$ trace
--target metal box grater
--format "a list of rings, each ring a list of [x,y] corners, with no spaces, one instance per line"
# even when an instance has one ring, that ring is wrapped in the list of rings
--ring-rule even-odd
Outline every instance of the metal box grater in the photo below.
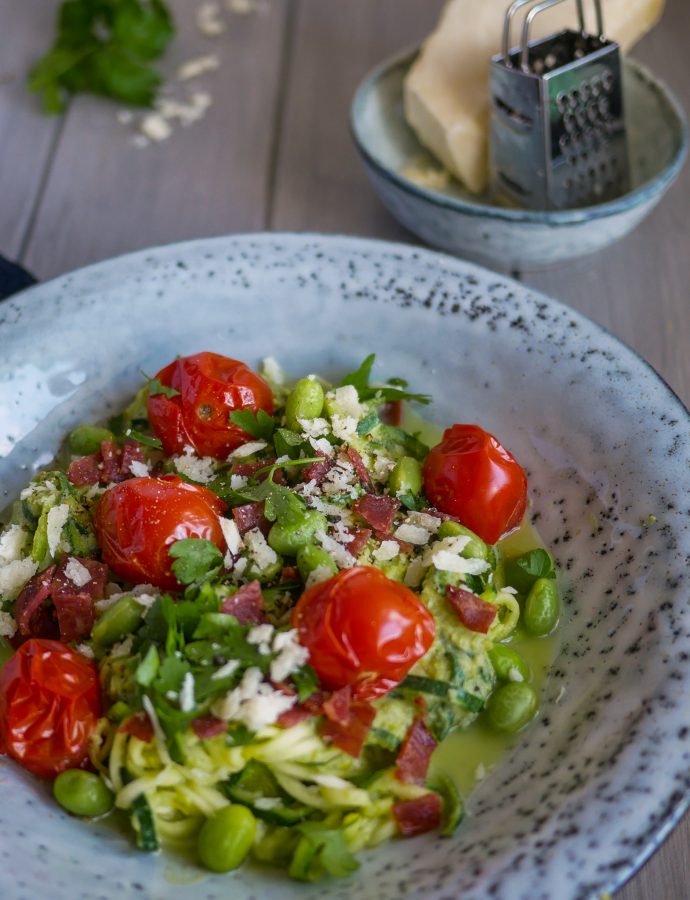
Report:
[[[629,189],[629,166],[624,119],[620,47],[604,37],[601,0],[595,0],[597,37],[586,32],[583,0],[577,0],[580,31],[567,29],[542,40],[530,42],[530,33],[535,17],[565,0],[515,0],[507,11],[504,24],[502,53],[491,59],[491,187],[497,201],[524,208],[550,210],[590,206],[619,196]],[[510,49],[511,24],[518,10],[532,5],[524,20],[520,47]]]

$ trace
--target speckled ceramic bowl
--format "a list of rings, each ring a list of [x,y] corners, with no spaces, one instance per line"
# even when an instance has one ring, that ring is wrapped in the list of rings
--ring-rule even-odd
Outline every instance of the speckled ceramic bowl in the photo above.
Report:
[[[439,166],[422,146],[404,119],[402,100],[403,80],[417,54],[417,50],[399,55],[384,63],[366,78],[357,91],[351,109],[351,130],[371,182],[385,205],[403,225],[433,247],[506,271],[536,268],[597,251],[628,234],[654,208],[679,174],[687,153],[688,131],[683,111],[669,90],[640,64],[627,57],[624,63],[624,86],[630,151],[632,190],[614,201],[579,210],[544,212],[510,209],[497,206],[487,197],[476,197],[453,179],[445,187],[433,190],[419,185],[401,173],[410,164]]]
[[[202,900],[300,898],[394,900],[404,897],[522,900],[584,900],[619,885],[653,851],[687,807],[690,778],[690,651],[688,474],[690,462],[689,415],[678,400],[645,363],[611,336],[566,307],[484,270],[431,252],[364,240],[293,235],[262,235],[218,239],[163,248],[100,264],[47,283],[0,305],[0,481],[5,501],[15,496],[33,470],[48,462],[68,428],[118,409],[140,384],[140,367],[151,373],[174,356],[208,348],[254,362],[271,353],[292,373],[349,371],[369,350],[378,353],[377,372],[407,374],[416,389],[435,396],[427,415],[435,422],[479,421],[503,440],[529,469],[534,518],[557,558],[565,604],[561,652],[545,689],[540,717],[470,799],[468,819],[453,839],[425,838],[391,843],[369,854],[351,879],[310,886],[289,882],[278,873],[253,867],[219,878],[161,856],[139,854],[123,834],[67,817],[51,801],[48,788],[6,761],[0,762],[0,896],[5,900],[91,900],[130,897]]]

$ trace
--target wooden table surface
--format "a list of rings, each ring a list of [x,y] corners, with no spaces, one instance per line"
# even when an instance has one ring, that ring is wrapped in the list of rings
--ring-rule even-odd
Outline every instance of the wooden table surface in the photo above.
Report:
[[[180,31],[163,68],[172,74],[181,62],[203,53],[218,53],[222,68],[200,79],[215,101],[205,120],[177,130],[168,141],[143,148],[133,145],[131,131],[116,119],[117,106],[88,96],[75,99],[62,118],[44,118],[22,84],[27,67],[50,43],[55,2],[43,0],[0,0],[0,238],[0,253],[20,261],[42,280],[103,258],[152,245],[196,237],[264,229],[337,232],[416,242],[381,206],[369,186],[348,134],[348,109],[356,84],[372,66],[394,51],[418,42],[434,26],[442,0],[266,0],[261,14],[227,16],[228,29],[214,40],[200,35],[193,22],[198,0],[173,0]],[[598,254],[550,270],[522,275],[525,282],[566,302],[603,324],[644,356],[686,403],[690,401],[690,170],[688,166],[668,197],[630,237]],[[634,54],[668,82],[686,108],[690,107],[690,1],[669,0],[662,24],[637,47]],[[619,893],[620,900],[680,900],[690,897],[690,818],[686,818],[651,861]]]

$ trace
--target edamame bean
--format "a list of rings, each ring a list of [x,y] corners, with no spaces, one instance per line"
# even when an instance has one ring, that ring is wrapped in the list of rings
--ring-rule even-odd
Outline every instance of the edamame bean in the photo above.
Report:
[[[298,570],[303,581],[306,582],[310,574],[318,568],[325,568],[334,576],[337,572],[337,566],[329,554],[322,548],[318,546],[310,544],[306,544],[298,550],[296,559]]]
[[[56,800],[63,808],[74,815],[88,817],[96,817],[104,815],[112,809],[114,802],[114,796],[99,776],[93,773],[78,769],[71,769],[63,772],[56,777],[53,787],[53,792]]]
[[[490,650],[488,654],[498,679],[505,682],[527,682],[530,678],[530,669],[524,658],[516,651],[509,646],[498,643]]]
[[[530,590],[524,605],[522,620],[526,630],[532,635],[541,637],[549,634],[556,626],[559,615],[559,598],[555,580],[548,578],[538,578]]]
[[[472,558],[481,559],[488,562],[493,566],[495,563],[495,552],[491,546],[487,544],[472,531],[459,523],[449,520],[442,523],[437,533],[438,537],[442,538],[460,536],[465,536],[470,538],[470,542],[465,547],[460,555],[465,558]]]
[[[92,636],[95,642],[102,646],[109,646],[125,637],[136,629],[143,617],[143,607],[132,597],[123,597],[107,610],[95,623],[92,630]]]
[[[69,440],[69,444],[71,452],[78,455],[88,455],[100,451],[101,442],[114,440],[114,435],[109,429],[88,424],[80,424],[70,433]]]
[[[204,823],[198,835],[198,852],[202,863],[211,871],[221,873],[237,868],[246,858],[254,841],[256,830],[256,820],[249,809],[238,804],[224,807]]]
[[[326,531],[328,527],[327,521],[322,514],[314,510],[306,510],[302,516],[283,522],[275,522],[268,533],[268,543],[276,552],[288,555],[295,555],[300,547],[311,542],[318,531]]]
[[[304,378],[297,382],[288,397],[285,409],[285,419],[287,428],[300,433],[303,430],[298,420],[316,418],[321,414],[324,403],[324,392],[320,383],[314,379]]]
[[[518,732],[532,720],[538,708],[538,699],[534,690],[525,683],[507,683],[499,687],[492,695],[487,703],[486,712],[489,721],[493,728],[499,731],[512,734]]]
[[[391,494],[396,496],[402,494],[410,494],[414,496],[418,495],[422,489],[422,468],[420,462],[412,457],[408,456],[404,456],[397,461],[390,475],[388,485]]]

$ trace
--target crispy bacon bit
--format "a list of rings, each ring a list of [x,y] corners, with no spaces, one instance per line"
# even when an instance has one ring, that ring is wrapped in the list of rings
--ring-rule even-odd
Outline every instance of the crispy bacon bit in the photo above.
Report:
[[[142,446],[136,442],[131,440],[126,440],[122,449],[120,469],[122,477],[129,477],[133,475],[131,468],[131,462],[137,462],[144,463],[145,459]]]
[[[16,599],[15,606],[15,614],[20,634],[26,637],[56,637],[58,632],[52,609],[47,603],[51,595],[52,579],[57,567],[54,565],[34,576],[27,584]]]
[[[349,725],[351,717],[352,691],[349,685],[334,692],[323,702],[322,707],[323,712],[330,722],[345,728]]]
[[[266,532],[270,528],[270,524],[264,516],[264,502],[251,503],[233,508],[232,514],[239,530],[242,535],[251,530],[258,527],[262,532]]]
[[[307,483],[313,480],[317,485],[321,484],[333,465],[335,460],[325,455],[324,451],[316,450],[314,455],[322,458],[319,462],[313,463],[303,471],[303,481]]]
[[[71,483],[77,486],[82,486],[96,484],[100,482],[102,471],[100,454],[92,454],[87,456],[81,457],[76,459],[71,462],[67,471],[67,476]]]
[[[211,714],[207,714],[193,719],[191,723],[191,727],[197,737],[201,739],[209,739],[226,732],[228,728],[228,723],[218,718]]]
[[[321,733],[325,740],[330,742],[354,758],[359,758],[363,745],[376,715],[376,711],[370,704],[363,701],[355,701],[350,704],[350,716],[346,728],[328,719],[324,723]]]
[[[469,630],[487,634],[497,614],[497,607],[485,601],[476,595],[464,589],[451,585],[446,585],[446,596],[462,622]]]
[[[397,759],[396,777],[403,782],[421,784],[425,783],[427,773],[431,756],[437,745],[434,739],[424,724],[421,718],[417,718],[410,728],[404,741]]]
[[[363,519],[377,531],[389,533],[395,518],[400,508],[400,502],[397,498],[386,496],[378,496],[371,494],[366,494],[356,500],[352,507],[354,512]]]
[[[86,558],[75,558],[90,572],[91,578],[82,588],[74,584],[65,573],[67,558],[58,566],[54,565],[32,578],[16,600],[15,609],[20,634],[25,637],[58,638],[64,641],[77,640],[89,634],[95,618],[94,601],[104,596],[107,569],[102,563]]]
[[[148,743],[152,741],[154,734],[152,725],[147,715],[143,712],[138,712],[130,717],[120,725],[119,732],[125,734],[130,735],[137,738],[143,742]]]
[[[312,694],[301,704],[296,705],[280,714],[277,720],[278,724],[285,728],[291,727],[309,718],[322,714],[323,710],[323,706],[329,696],[324,692],[317,690]],[[287,683],[282,682],[273,684],[275,688],[293,697],[295,693],[294,685]]]
[[[402,401],[398,400],[394,400],[386,403],[379,407],[378,414],[381,421],[385,424],[396,426],[400,426],[402,415]]]
[[[361,528],[354,529],[348,529],[348,532],[354,539],[345,545],[347,550],[352,556],[357,557],[364,547],[372,534],[371,529]]]
[[[230,471],[232,475],[238,475],[246,477],[252,477],[261,469],[265,468],[274,464],[276,459],[267,459],[267,460],[244,462],[236,462],[232,464]],[[280,484],[284,483],[283,473],[281,469],[276,469],[273,474],[273,482]],[[257,477],[259,481],[263,481],[268,475],[268,471]]]
[[[102,479],[105,483],[118,482],[124,480],[121,470],[121,452],[116,444],[112,441],[103,441],[101,444],[101,454],[103,462],[102,475]]]
[[[284,566],[281,572],[281,582],[290,582],[295,581],[299,579],[299,572],[296,566]]]
[[[392,811],[401,835],[405,837],[411,837],[431,831],[439,827],[441,823],[442,802],[440,795],[431,792],[415,799],[398,802],[392,806]]]
[[[373,490],[373,486],[371,478],[362,458],[358,452],[358,451],[351,447],[348,447],[347,451],[347,455],[354,468],[357,475],[365,490],[369,491]]]
[[[280,714],[277,720],[277,724],[284,728],[290,728],[318,714],[309,710],[304,706],[294,706]]]
[[[259,580],[255,580],[240,587],[237,592],[223,600],[221,607],[221,612],[226,614],[233,615],[241,625],[250,624],[260,624],[266,621],[264,601]]]
[[[105,588],[107,569],[103,564],[91,559],[76,558],[87,569],[92,578],[81,587],[76,586],[65,573],[66,560],[64,561],[52,577],[51,593],[57,616],[61,640],[66,641],[80,640],[91,632],[95,618],[94,601],[103,597]]]

